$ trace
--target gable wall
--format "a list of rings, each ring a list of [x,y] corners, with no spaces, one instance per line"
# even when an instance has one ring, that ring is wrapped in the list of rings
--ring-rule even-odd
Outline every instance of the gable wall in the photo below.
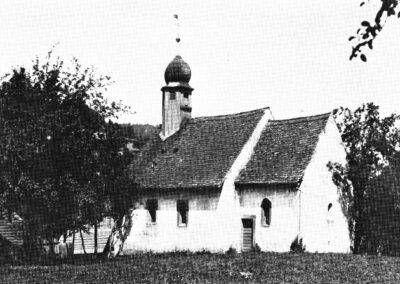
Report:
[[[313,156],[305,172],[302,183],[300,187],[301,201],[301,211],[300,224],[301,236],[308,252],[348,252],[350,247],[349,233],[347,221],[343,213],[339,200],[339,195],[338,190],[332,180],[332,175],[326,166],[329,161],[338,162],[344,164],[346,155],[343,145],[341,143],[340,135],[334,120],[330,116],[325,130],[321,135]],[[328,214],[328,206],[329,202],[333,205]]]
[[[290,245],[298,233],[298,213],[299,209],[298,202],[298,192],[292,187],[288,186],[252,186],[241,186],[239,192],[240,198],[241,212],[242,216],[255,216],[255,222],[254,243],[258,245],[262,251],[276,251],[280,252],[289,251]],[[263,226],[261,223],[261,203],[264,198],[268,198],[271,202],[271,222],[270,226]]]

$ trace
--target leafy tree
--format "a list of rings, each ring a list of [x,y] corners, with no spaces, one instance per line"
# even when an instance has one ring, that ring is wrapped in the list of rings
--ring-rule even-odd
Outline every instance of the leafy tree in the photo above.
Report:
[[[382,174],[371,179],[367,187],[365,202],[366,211],[365,230],[365,241],[363,250],[368,253],[373,254],[379,254],[400,256],[400,191],[399,187],[400,183],[400,154],[398,153],[390,159],[389,166],[382,170]]]
[[[399,144],[399,130],[394,126],[400,117],[394,114],[381,119],[379,112],[379,107],[372,103],[364,104],[353,112],[346,108],[341,108],[335,111],[335,116],[347,154],[347,164],[343,165],[336,163],[329,163],[328,166],[333,174],[333,180],[338,186],[342,195],[343,204],[349,220],[349,226],[353,243],[353,249],[354,253],[359,253],[363,251],[366,237],[366,224],[368,216],[368,210],[366,202],[367,187],[372,178],[379,175],[397,151]]]
[[[350,56],[350,60],[356,57],[360,56],[360,59],[365,62],[367,59],[365,55],[362,51],[367,45],[371,49],[373,49],[373,43],[375,39],[382,30],[386,22],[386,19],[392,16],[400,17],[400,11],[396,8],[398,8],[399,0],[379,0],[381,3],[380,7],[376,14],[373,22],[365,21],[361,21],[361,27],[357,30],[356,35],[349,38],[349,41],[356,41],[352,48],[352,51]],[[362,0],[360,6],[364,6],[370,0]]]
[[[43,240],[51,243],[69,230],[72,231],[96,224],[106,215],[110,215],[118,205],[115,195],[118,185],[124,184],[127,191],[130,180],[124,173],[131,156],[126,148],[127,141],[121,134],[118,124],[112,122],[111,118],[116,118],[118,114],[128,110],[122,104],[113,102],[109,103],[103,93],[111,83],[109,77],[96,76],[92,68],[83,69],[75,58],[72,62],[72,68],[66,68],[60,59],[53,60],[50,52],[43,65],[37,57],[30,72],[22,68],[4,77],[0,89],[0,208],[9,212],[16,212],[23,218],[26,231],[27,250],[38,248]]]

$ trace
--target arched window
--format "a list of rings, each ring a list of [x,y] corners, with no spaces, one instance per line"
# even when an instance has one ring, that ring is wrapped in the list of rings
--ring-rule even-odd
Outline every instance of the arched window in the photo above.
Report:
[[[271,223],[271,211],[272,205],[270,200],[266,198],[262,200],[261,207],[262,211],[261,216],[261,224],[264,226],[269,226]]]
[[[181,227],[186,227],[188,223],[188,217],[189,205],[189,201],[187,200],[177,200],[177,204],[178,220],[178,226]]]
[[[146,209],[149,211],[151,218],[152,223],[156,223],[157,212],[158,208],[158,200],[156,199],[148,199],[146,202]]]
[[[327,212],[327,224],[330,225],[334,223],[334,220],[332,214],[332,205],[333,207],[332,203],[329,203],[327,209],[328,209]]]

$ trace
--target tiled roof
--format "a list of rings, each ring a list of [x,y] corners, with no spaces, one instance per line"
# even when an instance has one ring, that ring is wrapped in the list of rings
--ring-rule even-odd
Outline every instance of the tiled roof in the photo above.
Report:
[[[249,138],[265,112],[265,108],[252,111],[230,115],[194,118],[187,120],[179,131],[164,141],[157,136],[138,153],[131,171],[139,185],[144,188],[158,188],[162,189],[173,188],[218,187],[222,185],[223,180],[234,161]]]
[[[244,170],[240,174],[239,178],[236,181],[237,184],[269,184],[296,183],[300,181],[309,162],[314,152],[319,136],[326,126],[330,113],[320,115],[284,120],[272,120],[268,124],[255,148],[254,154]]]

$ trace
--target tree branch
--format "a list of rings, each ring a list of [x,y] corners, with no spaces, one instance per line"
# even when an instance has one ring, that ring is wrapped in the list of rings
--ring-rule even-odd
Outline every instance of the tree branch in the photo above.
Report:
[[[372,44],[378,34],[383,28],[386,22],[386,20],[382,25],[382,20],[385,13],[387,18],[396,14],[395,10],[398,6],[399,0],[381,0],[382,4],[377,13],[374,20],[374,24],[372,25],[367,21],[363,21],[361,24],[362,27],[358,29],[356,35],[349,38],[349,42],[350,41],[358,37],[358,43],[352,47],[352,51],[349,59],[351,60],[359,55],[361,60],[365,62],[366,61],[366,57],[362,52],[363,47],[366,45],[371,49],[373,48]],[[398,15],[400,18],[400,11]],[[360,5],[362,6],[364,2]],[[363,31],[360,33],[361,29]]]

